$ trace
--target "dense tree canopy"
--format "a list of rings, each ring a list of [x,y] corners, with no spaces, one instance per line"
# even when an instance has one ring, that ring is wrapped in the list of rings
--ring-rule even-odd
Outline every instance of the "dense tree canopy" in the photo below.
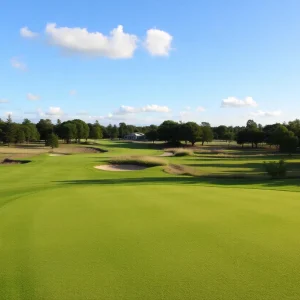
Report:
[[[92,139],[96,140],[104,138],[116,139],[117,138],[123,139],[126,135],[137,132],[144,133],[148,140],[154,142],[158,140],[175,144],[179,144],[183,142],[193,145],[198,141],[202,143],[211,142],[213,138],[225,141],[229,143],[234,140],[240,145],[250,144],[253,147],[257,147],[261,144],[267,144],[275,147],[283,152],[291,153],[296,151],[299,146],[300,126],[300,120],[297,119],[286,124],[271,124],[264,126],[258,124],[253,120],[248,120],[244,127],[238,126],[228,126],[222,125],[212,128],[208,122],[176,122],[172,120],[166,120],[159,125],[141,126],[130,125],[122,122],[117,125],[113,124],[106,126],[100,125],[98,121],[89,124],[79,119],[71,120],[62,122],[58,119],[55,126],[50,119],[42,119],[36,124],[32,123],[29,119],[25,119],[21,124],[13,122],[10,115],[6,121],[0,120],[0,142],[4,143],[8,145],[15,143],[27,143],[42,140],[49,144],[49,136],[54,141],[56,136],[60,140],[66,143],[79,142],[83,139]]]

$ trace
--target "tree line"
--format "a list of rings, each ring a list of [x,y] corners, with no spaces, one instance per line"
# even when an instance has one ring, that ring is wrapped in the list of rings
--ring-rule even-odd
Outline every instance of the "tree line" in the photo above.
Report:
[[[193,145],[197,142],[205,143],[210,142],[214,139],[230,142],[235,141],[243,147],[246,144],[250,144],[254,148],[261,144],[267,144],[275,147],[283,152],[294,152],[299,145],[300,131],[300,120],[296,120],[283,124],[277,123],[264,126],[258,124],[252,120],[248,120],[245,126],[229,126],[221,125],[213,128],[209,123],[203,122],[199,124],[195,122],[176,122],[168,119],[158,126],[154,125],[146,126],[141,126],[129,125],[123,122],[116,125],[109,124],[108,126],[100,125],[98,121],[94,123],[87,123],[79,119],[69,120],[62,123],[59,119],[54,125],[50,119],[41,119],[36,125],[26,118],[22,123],[14,123],[10,115],[5,122],[0,119],[0,142],[10,145],[14,143],[19,144],[32,142],[41,140],[46,142],[55,135],[57,139],[62,140],[66,143],[79,142],[82,140],[92,139],[96,140],[104,138],[116,139],[118,138],[122,139],[127,135],[135,132],[144,133],[147,140],[154,142],[159,140],[174,144],[175,145],[184,142]]]

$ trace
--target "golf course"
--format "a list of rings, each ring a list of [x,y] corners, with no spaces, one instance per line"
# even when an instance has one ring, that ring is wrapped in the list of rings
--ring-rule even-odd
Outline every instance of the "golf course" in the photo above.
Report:
[[[180,300],[184,299],[227,300],[248,300],[300,299],[300,236],[300,180],[296,175],[300,168],[300,156],[285,156],[292,177],[283,179],[271,179],[264,173],[263,162],[279,159],[276,155],[263,150],[228,149],[212,143],[184,156],[163,155],[172,151],[146,142],[137,143],[120,141],[101,140],[90,147],[83,145],[63,145],[49,153],[49,147],[0,147],[0,159],[8,157],[29,163],[0,164],[0,300],[90,300],[94,299],[117,300],[149,299]],[[131,165],[135,159],[146,167],[117,172],[95,168],[123,161]],[[152,164],[144,164],[145,156]],[[75,147],[84,151],[71,151]]]

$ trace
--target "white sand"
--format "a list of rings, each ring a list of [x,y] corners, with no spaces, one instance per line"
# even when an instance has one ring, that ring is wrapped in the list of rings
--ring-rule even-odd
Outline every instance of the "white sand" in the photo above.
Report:
[[[143,170],[147,168],[144,166],[135,165],[125,164],[120,164],[118,165],[105,165],[95,166],[96,169],[98,169],[106,171],[132,171]]]
[[[171,152],[165,152],[162,154],[158,156],[163,157],[168,157],[173,156],[175,155]]]
[[[50,156],[64,156],[64,154],[52,153],[50,154],[48,155]]]

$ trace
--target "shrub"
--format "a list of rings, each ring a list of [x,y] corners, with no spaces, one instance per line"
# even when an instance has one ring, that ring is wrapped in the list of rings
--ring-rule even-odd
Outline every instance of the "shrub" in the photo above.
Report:
[[[113,158],[110,160],[109,161],[110,164],[133,164],[138,165],[151,167],[158,166],[162,166],[167,165],[167,161],[163,159],[158,157],[144,156],[125,156],[121,157],[117,157]]]
[[[287,169],[287,165],[285,161],[282,159],[277,162],[275,161],[268,162],[264,162],[264,166],[266,171],[271,178],[282,178],[286,176]]]

